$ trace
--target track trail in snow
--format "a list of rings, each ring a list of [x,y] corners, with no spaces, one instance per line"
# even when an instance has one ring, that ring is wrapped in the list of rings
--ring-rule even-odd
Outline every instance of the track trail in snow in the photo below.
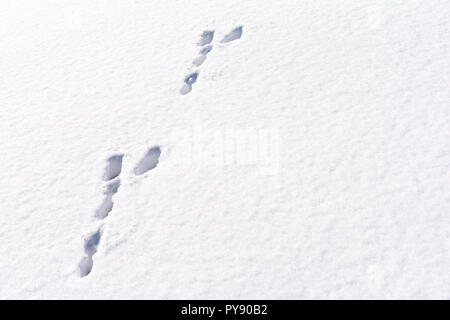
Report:
[[[90,274],[93,268],[94,262],[94,256],[100,243],[104,229],[104,225],[103,221],[107,218],[113,209],[114,204],[113,197],[119,190],[121,183],[120,177],[122,170],[122,166],[124,154],[117,154],[107,158],[107,164],[104,170],[103,180],[106,184],[104,187],[104,199],[95,212],[94,216],[99,222],[95,227],[95,231],[84,236],[84,255],[78,265],[80,277],[84,277]],[[135,176],[141,176],[158,166],[161,149],[158,145],[150,148],[144,156],[143,156],[135,167],[134,172]]]
[[[199,56],[194,59],[192,63],[191,70],[184,78],[184,83],[180,90],[180,94],[185,95],[191,92],[193,88],[193,85],[197,82],[200,72],[199,67],[206,61],[208,54],[212,51],[214,46],[213,43],[215,32],[214,30],[206,30],[200,35],[200,39],[197,43],[198,46],[202,47],[199,52]],[[224,36],[220,43],[225,44],[241,38],[243,31],[243,26],[238,26]]]
[[[121,177],[124,154],[115,154],[106,159],[107,164],[104,170],[102,179],[106,183],[103,190],[104,199],[96,210],[94,216],[99,221],[95,227],[95,231],[84,236],[84,255],[78,265],[80,277],[84,277],[90,274],[94,265],[94,256],[97,252],[104,230],[104,220],[109,216],[113,209],[114,205],[113,196],[117,194],[121,185]],[[200,36],[197,46],[201,47],[198,57],[193,60],[192,65],[196,69],[186,75],[184,79],[184,84],[180,91],[180,95],[185,95],[192,91],[193,85],[197,82],[200,72],[199,68],[205,61],[208,55],[213,49],[213,43],[215,32],[214,30],[205,30]],[[141,176],[157,167],[161,153],[161,146],[152,146],[139,161],[134,168],[133,172],[135,176]],[[238,26],[225,35],[219,43],[224,44],[240,39],[243,32],[243,26]],[[141,188],[139,183],[138,189]],[[131,228],[135,229],[136,225]]]

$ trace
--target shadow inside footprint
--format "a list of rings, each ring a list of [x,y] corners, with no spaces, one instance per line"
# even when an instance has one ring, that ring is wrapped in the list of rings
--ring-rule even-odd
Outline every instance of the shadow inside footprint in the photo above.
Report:
[[[106,167],[104,172],[103,179],[104,181],[108,181],[113,179],[120,175],[122,168],[122,166],[123,154],[117,154],[119,155],[114,155],[108,158],[107,161],[108,163]]]
[[[185,83],[189,85],[190,85],[194,84],[197,80],[198,76],[198,72],[194,72],[190,74],[189,74],[184,80]]]
[[[192,91],[192,86],[188,84],[184,84],[182,88],[180,89],[180,93],[181,95],[185,95]]]
[[[84,249],[86,253],[87,254],[92,256],[93,255],[97,252],[97,247],[100,242],[101,236],[101,228],[94,233],[90,235],[87,239],[85,239]]]
[[[203,63],[206,59],[206,55],[202,55],[198,57],[193,60],[193,65],[197,66],[198,67],[203,64]]]
[[[196,72],[194,72],[185,77],[184,81],[185,83],[181,89],[180,88],[180,93],[181,95],[185,95],[192,91],[192,85],[197,81],[198,75],[199,74],[197,70]]]
[[[159,146],[155,146],[155,147],[150,148],[146,154],[141,160],[135,168],[133,172],[137,175],[142,175],[147,172],[153,169],[158,165],[161,152],[161,150]]]
[[[92,256],[84,256],[80,262],[79,265],[80,277],[84,277],[88,275],[91,271],[93,267],[93,260]]]
[[[113,203],[111,193],[104,198],[104,199],[101,204],[96,211],[95,216],[96,218],[101,219],[105,219],[109,214],[112,211],[114,203]]]
[[[203,32],[200,37],[201,37],[198,43],[198,46],[203,46],[211,43],[213,39],[214,35],[214,31],[207,30]]]
[[[234,29],[221,40],[221,43],[227,43],[241,38],[243,32],[243,28],[244,27],[240,26]]]
[[[106,196],[101,204],[96,211],[95,216],[96,217],[100,219],[105,219],[109,214],[112,210],[114,205],[112,198],[115,193],[117,193],[118,190],[120,186],[120,180],[117,180],[107,185],[105,192],[104,192]]]
[[[208,45],[200,50],[200,56],[194,59],[192,64],[198,67],[203,64],[207,57],[207,55],[213,48],[213,46],[212,45]]]
[[[210,52],[212,51],[213,47],[214,46],[210,45],[208,46],[207,46],[203,48],[200,50],[200,54],[205,56],[206,55]]]
[[[90,235],[86,240],[85,238],[84,250],[86,254],[82,259],[79,264],[80,277],[84,277],[88,275],[91,271],[93,267],[93,256],[97,251],[97,247],[100,242],[101,236],[101,228],[94,233]]]
[[[117,179],[119,180],[109,183],[106,187],[106,189],[104,193],[108,195],[109,194],[113,195],[113,194],[117,193],[118,190],[121,184],[120,181],[120,179]]]

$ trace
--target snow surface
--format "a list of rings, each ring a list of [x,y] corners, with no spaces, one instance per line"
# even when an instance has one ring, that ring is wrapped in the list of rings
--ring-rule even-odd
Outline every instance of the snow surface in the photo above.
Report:
[[[299,299],[306,298],[450,298],[450,4],[448,0],[419,1],[243,0],[90,1],[50,0],[31,1],[5,0],[0,2],[0,144],[2,167],[0,173],[0,298],[26,299],[111,298]]]

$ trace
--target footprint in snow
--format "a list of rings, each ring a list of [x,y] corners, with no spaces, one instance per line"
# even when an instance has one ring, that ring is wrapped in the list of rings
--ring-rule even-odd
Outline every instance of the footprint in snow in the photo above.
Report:
[[[137,175],[142,175],[149,171],[153,169],[158,165],[161,152],[161,150],[159,146],[155,146],[155,147],[150,148],[145,155],[140,161],[136,167],[135,166],[134,173]]]
[[[182,94],[186,94],[192,91],[192,86],[197,80],[199,74],[198,70],[197,72],[194,72],[185,77],[184,81],[185,83],[181,89],[180,92]]]
[[[225,35],[223,39],[222,38],[221,43],[227,43],[241,38],[243,32],[243,28],[244,27],[240,26],[231,31],[229,34]]]
[[[212,45],[208,45],[200,50],[199,54],[201,55],[199,56],[193,60],[193,65],[198,67],[203,64],[203,63],[206,59],[207,58],[207,54],[211,51],[213,47]]]
[[[103,201],[96,211],[95,216],[100,219],[102,219],[106,218],[111,211],[112,211],[114,203],[113,202],[113,196],[118,190],[120,186],[120,179],[117,180],[109,184],[108,184],[104,193],[105,197]]]
[[[123,154],[117,154],[119,155],[114,155],[108,158],[107,161],[108,163],[106,167],[104,172],[103,179],[105,181],[109,181],[115,178],[120,175],[122,168]]]
[[[93,255],[97,252],[97,248],[100,242],[102,234],[101,228],[94,233],[90,235],[84,239],[84,246],[85,256],[81,260],[79,264],[80,277],[84,277],[88,275],[92,271],[93,265]]]
[[[212,42],[214,35],[214,31],[212,30],[206,30],[201,34],[200,39],[198,43],[198,46],[202,46],[210,44]]]

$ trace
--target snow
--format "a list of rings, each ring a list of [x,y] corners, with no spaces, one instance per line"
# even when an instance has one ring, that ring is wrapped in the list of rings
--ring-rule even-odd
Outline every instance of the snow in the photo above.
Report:
[[[274,299],[355,298],[450,299],[450,89],[450,3],[444,0],[424,1],[344,0],[225,1],[197,0],[137,1],[6,0],[0,2],[0,140],[2,169],[0,173],[0,299],[91,299],[100,298],[189,299]]]

